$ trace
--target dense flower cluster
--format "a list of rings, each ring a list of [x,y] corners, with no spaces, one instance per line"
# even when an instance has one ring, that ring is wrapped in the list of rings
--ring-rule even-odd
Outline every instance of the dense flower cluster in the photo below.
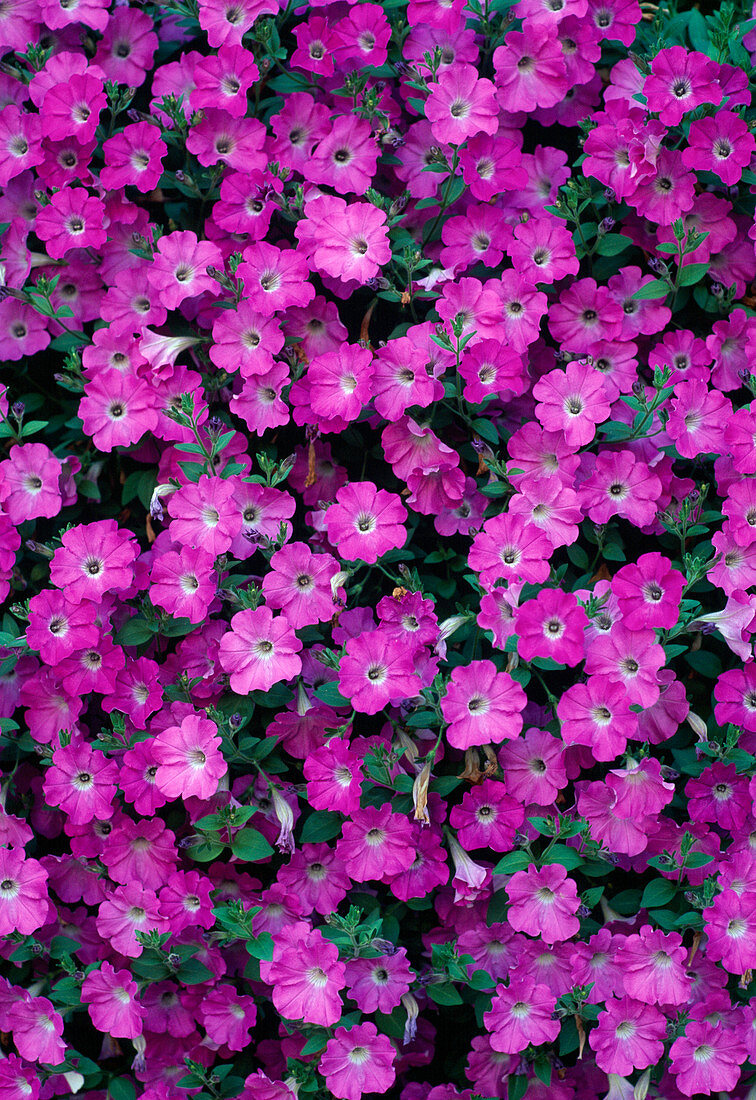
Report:
[[[289,0],[65,0],[5,0],[0,9],[0,599],[0,1095],[5,1100],[352,1099],[383,1094],[406,1100],[631,1100],[756,1095],[756,373],[756,111],[753,107],[756,19],[739,6],[625,0]]]

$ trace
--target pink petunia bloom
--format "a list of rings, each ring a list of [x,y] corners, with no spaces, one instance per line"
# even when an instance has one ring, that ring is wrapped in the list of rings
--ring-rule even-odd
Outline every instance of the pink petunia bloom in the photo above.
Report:
[[[220,644],[219,659],[222,667],[229,675],[232,690],[243,695],[253,690],[267,691],[273,684],[290,679],[300,672],[302,665],[299,655],[302,645],[285,616],[281,614],[275,618],[269,608],[261,607],[254,609],[246,609],[234,615],[231,621],[231,630],[224,634]]]
[[[212,1043],[225,1046],[234,1051],[242,1051],[250,1044],[250,1029],[254,1026],[257,1016],[257,1011],[254,997],[238,993],[234,987],[226,983],[220,983],[206,994],[200,1006],[199,1019]]]
[[[305,202],[305,218],[299,221],[295,230],[301,249],[319,272],[344,282],[356,281],[361,284],[378,275],[383,265],[388,263],[391,257],[385,213],[366,201],[348,203],[338,197],[323,195]],[[297,305],[303,305],[300,293]]]
[[[383,629],[364,632],[348,640],[339,669],[339,689],[344,696],[349,699],[354,709],[366,714],[376,714],[388,704],[396,705],[417,695],[420,689],[420,679],[415,675],[412,653],[398,643],[391,633]]]
[[[606,398],[605,384],[600,372],[579,361],[573,361],[563,370],[555,370],[542,377],[533,388],[533,395],[538,402],[535,410],[538,420],[547,431],[562,431],[569,446],[575,448],[587,444],[594,438],[597,424],[609,418],[610,406]]]
[[[620,623],[609,634],[598,637],[587,651],[585,669],[589,675],[600,674],[623,685],[629,702],[639,704],[643,707],[651,706],[659,697],[658,672],[665,665],[665,653],[657,641],[655,632],[650,628],[632,631]]]
[[[498,130],[498,113],[494,86],[489,80],[479,77],[475,65],[458,64],[439,72],[436,81],[429,84],[429,96],[425,105],[425,115],[430,123],[433,135],[439,142],[461,144],[469,138],[481,133],[492,135]]]
[[[219,248],[212,242],[198,240],[196,234],[190,231],[176,231],[160,237],[152,263],[147,269],[147,279],[154,292],[169,310],[175,309],[187,298],[195,297],[206,291],[217,289],[217,283],[207,272],[207,268],[212,266],[223,270],[223,259]]]
[[[268,606],[283,611],[294,630],[332,619],[335,609],[338,592],[332,591],[331,582],[339,571],[338,562],[328,553],[314,554],[305,543],[291,542],[270,557],[270,570],[263,579],[262,590]]]
[[[528,33],[511,31],[507,33],[503,44],[494,51],[493,60],[498,102],[503,109],[511,113],[555,106],[563,99],[568,88],[564,55],[555,27],[542,23],[528,26]]]
[[[82,1003],[86,1005],[93,1024],[97,1030],[117,1038],[134,1039],[142,1033],[145,1010],[137,999],[137,985],[128,970],[116,970],[108,961],[103,961],[99,969],[90,971],[84,980],[81,991]]]
[[[548,559],[551,551],[549,540],[539,528],[520,515],[504,513],[486,521],[481,532],[475,536],[468,557],[468,565],[479,574],[481,583],[486,586],[493,586],[501,579],[506,580],[510,585],[514,582],[542,583],[549,575],[550,567]]]
[[[549,658],[559,663],[574,667],[583,659],[585,646],[584,631],[588,624],[587,616],[574,595],[558,589],[542,589],[535,598],[520,605],[515,615],[515,631],[518,635],[517,653],[527,662],[535,657]]]
[[[44,590],[29,600],[29,621],[26,633],[27,641],[31,649],[38,651],[43,661],[54,666],[74,651],[94,645],[99,637],[99,630],[95,623],[95,612],[91,602],[75,603],[66,598],[65,593],[57,590]]]
[[[687,950],[682,944],[681,936],[676,933],[666,934],[645,924],[637,934],[629,936],[620,950],[617,960],[622,970],[624,987],[627,995],[646,1004],[657,1005],[681,1005],[687,1003],[690,993],[692,979],[686,971]]]
[[[309,753],[304,763],[304,775],[307,782],[307,796],[309,804],[316,810],[336,810],[348,815],[359,809],[363,773],[361,757],[341,738],[333,737],[324,745]]]
[[[670,1049],[671,1064],[670,1069],[678,1089],[686,1096],[722,1092],[732,1094],[740,1078],[740,1067],[746,1058],[746,1044],[737,1031],[718,1023],[714,1024],[704,1021],[692,1020],[686,1026],[684,1034],[675,1039]]]
[[[228,550],[241,528],[241,519],[234,505],[235,485],[229,480],[203,474],[197,482],[184,485],[172,495],[168,505],[171,521],[169,528],[170,537],[175,542],[201,548],[211,554],[214,558]]]
[[[75,526],[61,536],[62,547],[56,550],[50,565],[51,580],[58,587],[65,589],[67,597],[72,600],[83,599],[99,603],[106,592],[126,590],[131,584],[133,577],[132,565],[138,553],[138,545],[129,531],[119,529],[114,519],[108,519]]]
[[[285,1018],[330,1027],[340,1019],[343,1007],[339,991],[346,985],[344,964],[338,960],[338,948],[326,940],[319,931],[302,922],[282,928],[275,938],[273,959],[259,963],[262,980],[272,985],[272,1000],[277,1011]]]
[[[83,187],[65,187],[53,194],[49,203],[38,212],[35,224],[35,232],[45,243],[48,254],[54,259],[60,259],[72,249],[97,248],[104,244],[107,237],[105,225],[105,206],[101,200],[93,196]]]
[[[636,562],[623,566],[612,579],[612,588],[617,598],[624,626],[632,630],[638,630],[647,627],[669,629],[677,623],[680,601],[686,578],[678,571],[672,568],[668,559],[657,553],[648,553],[640,556]]]
[[[651,61],[651,71],[643,85],[643,93],[646,97],[648,110],[659,114],[660,121],[666,125],[678,125],[685,113],[705,103],[717,105],[722,101],[722,91],[717,81],[717,64],[700,52],[689,50],[681,46],[673,46],[660,51]]]
[[[168,928],[168,922],[161,916],[157,896],[154,891],[145,889],[138,883],[132,882],[124,886],[119,886],[100,903],[95,923],[98,931],[103,940],[109,941],[113,949],[128,958],[138,958],[143,953],[143,946],[136,938],[136,932],[145,933],[152,931],[165,932]]]
[[[367,1022],[348,1029],[341,1027],[336,1029],[332,1038],[328,1040],[324,1051],[320,1058],[318,1069],[325,1079],[329,1093],[340,1100],[359,1100],[364,1093],[385,1093],[393,1085],[396,1076],[393,1063],[396,1057],[396,1050],[387,1036],[379,1033],[373,1023]]]
[[[27,997],[16,1001],[11,1006],[7,1016],[7,1027],[13,1034],[14,1043],[20,1055],[28,1061],[56,1066],[64,1062],[67,1050],[66,1042],[62,1037],[64,1024],[62,1016],[56,1011],[51,1001],[43,997]]]
[[[744,168],[748,167],[753,153],[756,148],[756,142],[746,122],[731,111],[719,111],[715,116],[696,120],[691,123],[688,139],[688,145],[683,151],[683,163],[690,169],[714,172],[726,186],[735,186],[740,180]]]
[[[408,992],[414,975],[410,967],[405,948],[399,948],[395,953],[371,958],[355,958],[346,962],[346,977],[350,998],[356,1002],[361,1011],[367,1013],[377,1011],[389,1013],[400,1004],[403,994]]]
[[[707,939],[706,950],[707,957],[715,962],[721,962],[724,968],[731,973],[742,975],[756,966],[756,890],[737,891],[733,889],[725,889],[715,897],[711,905],[703,910],[704,926]]]
[[[565,868],[558,864],[549,864],[539,870],[531,865],[528,870],[515,873],[504,888],[511,903],[506,917],[513,929],[535,936],[539,934],[546,943],[554,943],[571,938],[579,929],[579,921],[576,916],[580,903],[575,882],[567,876]]]
[[[509,793],[524,805],[532,803],[542,806],[551,805],[568,782],[564,761],[564,751],[561,741],[546,731],[531,727],[517,738],[505,742],[499,750],[499,757],[507,778],[506,788]]]
[[[234,310],[222,310],[213,325],[213,342],[209,350],[210,358],[216,365],[230,373],[238,369],[244,379],[267,373],[273,365],[273,357],[282,349],[285,337],[276,318],[266,314],[258,313],[249,301],[243,299]]]
[[[63,465],[46,445],[39,443],[12,446],[7,460],[0,463],[0,501],[14,524],[20,524],[30,519],[56,516],[62,507],[62,499],[59,486]]]
[[[415,858],[415,849],[404,821],[398,814],[392,813],[389,806],[385,804],[380,807],[369,806],[353,812],[351,819],[345,822],[336,849],[338,858],[343,861],[351,879],[356,882],[387,879],[408,870]]]
[[[483,782],[465,793],[461,804],[453,807],[450,817],[450,824],[456,829],[459,842],[466,850],[489,848],[498,852],[511,851],[516,831],[524,822],[524,807],[504,791],[502,784],[486,778]]]
[[[237,269],[237,276],[243,280],[245,297],[256,312],[267,318],[278,310],[284,310],[291,306],[303,306],[315,296],[315,288],[307,281],[309,272],[302,256],[292,249],[282,249],[263,241],[257,241],[246,248],[243,253],[244,259]]]
[[[141,193],[146,194],[156,188],[163,171],[163,159],[167,152],[167,146],[161,138],[160,128],[143,120],[127,126],[104,142],[103,147],[104,166],[100,172],[100,182],[108,189],[118,189],[130,185],[136,186]]]
[[[22,850],[3,847],[0,851],[0,935],[6,936],[16,931],[25,937],[45,925],[49,906],[46,883],[48,874],[36,859],[25,858]]]
[[[160,910],[161,914],[169,923],[174,934],[189,927],[211,928],[215,922],[212,897],[213,884],[210,880],[196,872],[174,871],[165,881],[159,892]]]
[[[113,799],[115,795],[118,770],[115,761],[107,759],[103,753],[93,749],[86,743],[72,744],[54,749],[51,767],[47,770],[44,781],[44,796],[48,805],[57,807],[65,814],[72,825],[84,825],[95,819],[108,820],[114,813]]]
[[[555,1040],[560,1030],[560,1022],[552,1017],[558,999],[545,985],[536,983],[532,977],[513,977],[507,985],[497,984],[491,1008],[483,1014],[483,1022],[490,1035],[490,1042],[493,1050],[509,1054],[519,1054],[531,1043],[535,1046]]]
[[[590,1032],[589,1042],[596,1055],[597,1065],[607,1073],[627,1076],[637,1069],[643,1069],[656,1063],[662,1056],[664,1049],[663,1041],[666,1035],[666,1018],[657,1008],[634,1000],[627,996],[620,999],[608,998],[605,1010],[598,1015],[598,1026]]]
[[[490,660],[478,660],[453,669],[441,707],[444,718],[448,725],[446,736],[450,744],[459,749],[466,749],[472,746],[497,743],[517,737],[522,728],[521,713],[527,703],[523,687],[507,673],[499,671]]]
[[[397,495],[376,487],[373,482],[352,482],[336,491],[336,502],[329,507],[325,514],[325,523],[329,540],[343,558],[353,561],[361,561],[372,564],[390,550],[403,546],[406,538],[404,523],[407,517],[407,512]]]
[[[652,523],[656,516],[658,503],[662,490],[662,482],[643,460],[638,459],[632,451],[626,449],[615,452],[601,451],[589,467],[591,474],[578,486],[578,496],[582,509],[595,523],[606,524],[613,515],[623,516],[637,526],[645,526]]]
[[[158,423],[155,393],[146,382],[134,374],[110,368],[84,383],[84,394],[79,405],[79,413],[85,433],[90,436],[99,451],[108,452],[119,446],[128,446],[139,441],[145,433],[154,431]]]
[[[214,571],[214,555],[206,550],[184,545],[179,551],[169,551],[156,557],[150,572],[150,599],[155,606],[162,608],[172,616],[188,618],[193,624],[204,621],[217,590],[217,576]]]
[[[743,827],[752,809],[752,805],[747,783],[747,777],[738,775],[735,764],[727,764],[721,761],[717,761],[701,772],[700,776],[689,779],[685,786],[685,792],[689,800],[689,812],[691,820],[713,822],[726,831],[736,832]]]
[[[215,723],[197,714],[190,714],[182,720],[180,725],[174,725],[159,733],[153,743],[153,756],[158,765],[155,781],[158,788],[167,799],[194,796],[205,800],[217,792],[219,780],[227,773],[227,766],[220,752],[221,739]]]

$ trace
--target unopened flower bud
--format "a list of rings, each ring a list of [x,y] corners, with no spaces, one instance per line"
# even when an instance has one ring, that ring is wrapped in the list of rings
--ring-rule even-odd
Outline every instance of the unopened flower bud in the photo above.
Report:
[[[413,792],[414,820],[424,825],[430,825],[430,818],[427,807],[428,790],[431,773],[431,762],[427,761],[416,777],[413,786]]]
[[[401,1002],[407,1012],[407,1016],[402,1043],[406,1045],[415,1039],[417,1032],[417,1020],[419,1013],[419,1006],[417,1001],[413,994],[406,993],[401,996]]]

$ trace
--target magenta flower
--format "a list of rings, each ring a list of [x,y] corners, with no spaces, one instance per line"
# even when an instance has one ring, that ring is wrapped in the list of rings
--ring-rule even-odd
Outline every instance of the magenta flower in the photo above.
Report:
[[[220,642],[219,659],[222,667],[229,675],[232,690],[243,695],[253,690],[267,691],[273,684],[293,678],[300,672],[302,665],[298,655],[303,647],[283,613],[275,618],[267,606],[240,611],[231,619],[231,630],[225,633]]]
[[[20,524],[29,519],[56,516],[62,507],[62,500],[59,485],[63,469],[62,464],[46,445],[39,443],[11,446],[7,461],[0,462],[0,501],[14,524]]]
[[[623,566],[612,579],[612,588],[617,597],[623,625],[634,631],[648,627],[669,629],[677,623],[680,601],[686,578],[678,571],[673,569],[668,559],[657,553],[649,553],[640,556],[636,562]]]
[[[518,635],[518,652],[523,659],[529,661],[536,657],[549,658],[559,663],[574,667],[583,659],[585,646],[584,632],[588,622],[587,616],[574,595],[557,589],[542,589],[535,598],[520,605],[515,615],[515,631]]]
[[[90,195],[84,187],[66,187],[52,195],[49,203],[38,212],[35,224],[35,232],[45,243],[48,254],[55,259],[61,259],[70,249],[97,248],[105,242],[107,234],[104,224],[105,208],[101,200]]]
[[[306,378],[312,411],[318,416],[328,419],[339,418],[346,422],[356,420],[372,395],[372,355],[370,351],[357,345],[346,344],[337,352],[327,352],[313,359],[308,368]]]
[[[420,682],[415,672],[411,653],[397,643],[396,639],[386,630],[379,629],[361,633],[347,642],[345,654],[341,660],[339,668],[339,689],[344,696],[349,699],[354,709],[367,714],[376,714],[388,704],[396,705],[417,695],[420,688]]]
[[[49,907],[46,883],[48,878],[47,872],[37,860],[25,857],[19,849],[2,847],[0,851],[0,935],[6,936],[16,931],[25,936],[33,933],[45,923]]]
[[[662,491],[661,481],[645,462],[636,458],[635,454],[628,449],[615,452],[601,451],[587,468],[593,471],[578,487],[578,496],[582,509],[595,523],[606,524],[613,515],[625,517],[636,526],[646,526],[654,521],[657,511],[657,504]]]
[[[322,195],[305,202],[305,219],[297,224],[295,231],[301,247],[317,271],[345,282],[353,280],[361,284],[378,275],[382,266],[390,261],[391,255],[385,214],[370,203],[354,202],[347,204],[339,197]],[[301,293],[296,304],[302,304]]]
[[[239,994],[232,985],[225,983],[218,983],[203,999],[200,1009],[200,1021],[212,1043],[226,1046],[231,1051],[242,1051],[248,1046],[250,1039],[250,1032],[257,1018],[257,1011],[254,997]]]
[[[503,44],[494,51],[493,57],[498,103],[506,112],[531,111],[538,107],[543,108],[552,107],[562,100],[568,88],[564,55],[554,27],[540,23],[528,26],[528,34],[515,31],[508,32]]]
[[[67,597],[72,600],[89,600],[99,603],[106,592],[126,590],[132,582],[133,574],[132,565],[139,551],[136,543],[128,530],[120,530],[114,520],[108,519],[75,526],[61,536],[62,547],[55,551],[50,568],[51,580],[57,586],[65,589]]]
[[[95,645],[99,637],[99,631],[95,623],[95,614],[91,602],[74,603],[67,599],[64,593],[56,590],[44,590],[29,601],[29,622],[26,633],[27,641],[31,649],[38,651],[43,661],[51,665],[56,665],[75,650],[82,649]]]
[[[533,388],[533,395],[538,401],[535,411],[539,421],[547,431],[563,431],[568,446],[575,448],[587,444],[594,438],[597,424],[609,418],[610,407],[606,398],[605,385],[600,373],[579,361],[572,361],[565,369],[552,371],[538,381]]]
[[[204,621],[217,590],[217,577],[213,568],[215,559],[213,554],[203,549],[184,546],[178,551],[170,551],[159,556],[155,559],[150,572],[150,598],[153,604],[174,616],[188,618],[193,624]]]
[[[555,1040],[560,1030],[560,1021],[552,1019],[557,999],[546,985],[536,983],[532,977],[513,977],[507,985],[497,984],[492,1006],[483,1016],[484,1025],[490,1034],[490,1043],[493,1050],[511,1054],[521,1053],[530,1043],[535,1046]]]
[[[52,758],[52,766],[47,770],[44,781],[44,796],[48,805],[57,807],[65,814],[72,825],[84,825],[95,819],[108,820],[114,813],[113,799],[115,795],[118,770],[116,762],[107,759],[103,753],[93,749],[86,743],[72,743],[55,749]]]
[[[214,722],[199,715],[190,714],[182,720],[180,725],[172,726],[158,734],[153,743],[153,756],[158,765],[155,781],[158,788],[167,799],[192,796],[207,799],[216,792],[219,780],[227,773],[227,766],[220,752],[221,739]]]
[[[335,1030],[333,1038],[329,1039],[319,1062],[319,1071],[325,1078],[330,1093],[341,1100],[359,1100],[364,1093],[385,1093],[395,1081],[394,1061],[397,1053],[388,1037],[378,1033],[374,1023],[368,1022],[348,1029],[341,1027]]]
[[[670,1049],[671,1064],[670,1071],[679,1090],[686,1096],[691,1097],[700,1093],[710,1094],[716,1091],[730,1092],[735,1088],[740,1076],[740,1067],[746,1058],[746,1044],[738,1033],[720,1023],[692,1020],[686,1025],[685,1034],[675,1039]]]
[[[502,579],[510,583],[520,581],[531,583],[542,583],[548,577],[550,569],[548,560],[551,548],[548,539],[536,525],[529,522],[521,515],[504,513],[486,521],[481,532],[476,535],[468,556],[468,565],[480,574],[481,583],[486,586],[492,586]]]
[[[379,489],[371,482],[352,482],[336,491],[336,502],[329,507],[325,514],[325,522],[329,540],[343,558],[353,561],[363,561],[371,565],[389,550],[402,547],[407,536],[404,526],[407,513],[398,496],[383,489]]]
[[[135,932],[145,933],[151,931],[162,932],[168,930],[168,922],[161,916],[156,892],[144,888],[135,881],[117,888],[100,903],[95,923],[98,931],[103,940],[109,941],[113,949],[128,958],[138,958],[143,953],[143,946],[136,938]]]
[[[316,810],[337,810],[348,815],[359,810],[363,774],[361,757],[340,737],[332,737],[326,744],[309,753],[304,763],[304,775],[307,781],[307,796],[309,804]]]
[[[460,750],[476,745],[494,744],[517,737],[522,727],[521,713],[527,701],[522,686],[507,673],[498,671],[490,660],[478,660],[453,669],[445,697],[441,701],[442,714],[448,725],[446,735],[450,744]]]
[[[108,961],[103,961],[99,969],[90,971],[84,980],[81,991],[82,1002],[87,1005],[89,1015],[95,1028],[114,1037],[132,1039],[141,1034],[145,1010],[137,999],[137,984],[132,979],[128,970],[116,970]]]
[[[722,91],[717,82],[717,68],[714,62],[703,54],[680,46],[673,46],[662,50],[653,58],[650,75],[646,77],[643,87],[643,93],[646,97],[648,110],[659,114],[660,121],[666,125],[678,125],[684,114],[705,103],[716,105],[722,101]]]
[[[154,431],[158,424],[158,416],[155,393],[142,379],[133,374],[113,369],[102,372],[85,383],[83,396],[78,410],[86,433],[91,436],[98,451],[107,452],[118,446],[126,446],[138,442],[146,432]]]
[[[608,997],[605,1010],[598,1015],[598,1026],[590,1032],[589,1042],[596,1055],[596,1063],[604,1072],[627,1076],[637,1069],[643,1069],[656,1063],[663,1055],[667,1021],[665,1017],[656,1007],[636,1001],[629,997],[618,999]]]
[[[68,1046],[62,1037],[64,1025],[63,1018],[55,1009],[51,1001],[43,997],[31,997],[25,994],[24,999],[16,1000],[10,1007],[6,1017],[8,1030],[13,1032],[13,1040],[19,1054],[28,1061],[57,1066],[65,1061]]]
[[[643,707],[651,706],[659,697],[658,671],[665,665],[665,653],[657,641],[655,632],[650,628],[632,631],[620,623],[611,632],[596,639],[586,653],[585,671],[590,675],[599,674],[623,685],[629,702],[639,704]]]
[[[345,822],[342,829],[342,837],[338,840],[336,850],[338,859],[342,860],[351,879],[356,882],[386,879],[408,870],[415,858],[415,851],[403,818],[391,812],[389,805],[378,807],[369,806],[353,812],[350,820]]]
[[[394,954],[381,956],[374,958],[356,958],[346,962],[346,976],[350,999],[355,1001],[362,1012],[380,1011],[389,1014],[401,1001],[401,997],[408,992],[414,976],[407,959],[407,954],[405,948],[399,948]]]
[[[625,991],[629,996],[650,1005],[680,1005],[688,1002],[692,979],[686,971],[687,950],[682,944],[681,936],[676,933],[666,934],[645,924],[638,934],[629,936],[620,951],[618,961],[622,971]]]
[[[504,742],[499,750],[499,756],[507,778],[506,791],[524,805],[531,803],[541,806],[547,806],[554,802],[560,790],[567,786],[567,777],[563,756],[563,746],[561,741],[546,731],[535,728],[529,728],[517,738]]]
[[[260,962],[260,971],[262,980],[272,985],[272,1002],[282,1016],[290,1020],[299,1020],[329,1028],[340,1019],[343,1007],[339,991],[345,986],[345,966],[338,959],[338,950],[335,945],[325,940],[319,931],[302,922],[298,922],[281,929],[274,941],[273,960]]]
[[[707,938],[706,953],[708,958],[715,962],[721,962],[724,968],[731,973],[741,975],[756,966],[756,890],[737,891],[733,889],[725,889],[715,897],[711,905],[703,910],[705,932]]]
[[[168,507],[171,518],[169,529],[171,539],[180,544],[185,544],[205,550],[214,558],[228,550],[241,528],[241,518],[234,504],[235,486],[231,481],[203,474],[197,482],[184,485],[171,496]]]
[[[223,256],[215,244],[205,241],[198,241],[196,234],[190,231],[170,233],[160,238],[152,263],[147,269],[147,279],[154,292],[168,309],[176,309],[185,298],[196,297],[204,291],[214,290],[218,285],[207,272],[208,267],[213,266],[223,270]]]
[[[494,85],[489,80],[479,77],[475,65],[458,64],[439,72],[437,80],[428,85],[430,94],[425,105],[425,114],[430,123],[433,135],[438,142],[460,144],[479,133],[494,135],[498,128],[498,115]]]
[[[539,870],[532,865],[525,871],[516,872],[504,887],[511,904],[506,918],[515,930],[525,932],[533,936],[540,935],[546,943],[554,943],[571,938],[579,929],[579,922],[575,915],[580,904],[575,881],[567,877],[566,869],[558,864],[549,864]]]
[[[167,146],[161,138],[159,129],[147,122],[138,122],[127,126],[103,143],[104,166],[100,173],[100,181],[107,189],[115,189],[130,185],[136,186],[141,193],[148,193],[157,186],[163,171],[162,161],[167,152]]]
[[[459,842],[466,850],[486,848],[499,852],[510,851],[516,831],[524,822],[524,810],[522,805],[504,791],[503,785],[488,778],[464,794],[461,804],[453,807],[450,817],[450,824],[456,829]]]

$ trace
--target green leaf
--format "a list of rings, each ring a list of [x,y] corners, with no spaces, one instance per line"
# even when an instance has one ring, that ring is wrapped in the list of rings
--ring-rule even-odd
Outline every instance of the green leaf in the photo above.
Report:
[[[583,862],[582,858],[575,849],[563,844],[556,844],[543,856],[541,862],[545,864],[560,864],[568,870],[573,870],[582,866]]]
[[[224,850],[225,845],[221,843],[208,840],[193,846],[188,849],[188,855],[196,861],[201,862],[211,862],[218,858]]]
[[[635,242],[622,234],[608,233],[598,239],[596,251],[599,255],[606,256],[612,256],[617,255],[629,247],[633,246]]]
[[[529,1080],[527,1076],[519,1074],[513,1074],[508,1077],[508,1085],[507,1100],[521,1100],[527,1093],[529,1084]]]
[[[694,652],[688,652],[685,656],[685,661],[697,672],[704,677],[715,680],[722,674],[722,662],[716,654],[702,650]]]
[[[328,1033],[324,1030],[320,1030],[309,1037],[299,1052],[300,1057],[317,1053],[324,1049],[329,1037]]]
[[[111,1079],[108,1086],[108,1093],[112,1100],[135,1100],[136,1094],[134,1085],[130,1079],[123,1077]]]
[[[712,862],[714,857],[710,854],[703,852],[689,852],[685,860],[685,867],[691,869],[697,869]]]
[[[182,637],[196,629],[197,624],[192,623],[190,619],[183,617],[169,618],[161,627],[161,631],[165,637]]]
[[[669,287],[665,281],[658,279],[654,279],[644,285],[631,295],[631,300],[652,300],[665,298],[669,292]]]
[[[330,706],[336,707],[341,706],[349,706],[349,701],[339,691],[338,683],[329,681],[316,688],[314,693],[316,697]]]
[[[534,1061],[534,1071],[539,1080],[548,1088],[551,1084],[552,1068],[551,1062],[546,1058],[538,1058]]]
[[[473,429],[483,440],[496,446],[499,442],[499,434],[494,424],[488,419],[482,417],[474,420],[471,426]]]
[[[676,892],[676,887],[674,883],[668,880],[659,878],[648,883],[644,889],[641,901],[641,907],[646,909],[659,908],[667,904],[674,896]]]
[[[142,644],[149,641],[154,637],[154,633],[147,621],[139,616],[135,616],[124,624],[115,636],[115,641],[121,645],[134,646]]]
[[[506,494],[508,490],[508,487],[506,483],[501,481],[496,481],[479,487],[479,492],[486,497],[494,498],[502,496]]]
[[[252,828],[245,828],[234,835],[231,845],[232,853],[240,859],[246,862],[255,862],[265,859],[273,854],[273,849],[262,833]]]
[[[589,909],[593,909],[598,903],[602,896],[604,891],[604,887],[592,887],[582,893],[581,898],[582,903]]]
[[[197,959],[193,957],[185,961],[177,972],[176,976],[182,982],[187,985],[199,984],[213,980],[213,973],[202,963]]]
[[[699,282],[705,276],[711,266],[707,263],[694,263],[683,266],[679,271],[678,285],[683,287],[692,285]]]
[[[464,1003],[463,999],[455,987],[451,982],[436,984],[431,984],[426,987],[429,996],[437,1005],[444,1006],[450,1006],[459,1005]]]
[[[511,874],[528,868],[532,861],[530,856],[523,851],[513,851],[506,854],[496,865],[493,870],[493,874]]]
[[[270,933],[263,932],[253,939],[248,940],[246,944],[246,949],[251,956],[259,960],[271,961],[273,957],[274,947],[274,942]]]
[[[336,813],[326,810],[313,812],[305,821],[299,836],[300,843],[316,843],[323,842],[333,839],[341,833],[342,821],[341,817]]]

